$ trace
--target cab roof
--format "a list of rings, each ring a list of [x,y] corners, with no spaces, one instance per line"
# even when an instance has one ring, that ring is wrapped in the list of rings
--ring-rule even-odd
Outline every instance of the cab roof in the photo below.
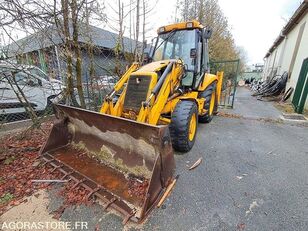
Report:
[[[193,29],[201,29],[205,27],[200,23],[200,22],[196,20],[191,20],[193,21],[182,22],[168,25],[160,27],[157,31],[158,34],[161,34],[172,31],[173,30]]]

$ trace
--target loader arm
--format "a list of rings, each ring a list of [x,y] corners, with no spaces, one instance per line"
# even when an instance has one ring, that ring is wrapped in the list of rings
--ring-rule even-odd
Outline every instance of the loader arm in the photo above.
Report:
[[[123,100],[119,100],[117,104],[113,105],[112,99],[113,95],[122,89],[125,83],[127,83],[128,80],[131,73],[135,71],[139,68],[139,63],[135,62],[134,62],[125,73],[121,78],[115,85],[111,93],[110,93],[106,96],[104,101],[101,107],[100,112],[100,113],[105,114],[109,114],[119,116],[120,112],[119,110],[121,106],[122,105],[120,105]]]
[[[106,114],[131,119],[136,121],[153,125],[162,124],[166,124],[166,122],[162,122],[159,120],[165,120],[161,115],[167,103],[169,97],[180,84],[181,79],[184,73],[184,66],[182,60],[169,60],[162,62],[158,62],[146,65],[139,69],[138,68],[138,64],[133,64],[122,77],[116,85],[111,93],[106,96],[100,111],[101,114]],[[138,111],[135,104],[135,109],[125,109],[125,103],[126,107],[131,108],[135,101],[140,97],[139,94],[146,94],[146,97],[139,104],[140,108]],[[123,89],[120,96],[115,103],[112,99],[113,95],[121,90]],[[141,82],[150,82],[145,88]],[[134,81],[140,81],[137,83]],[[159,72],[163,74],[158,74]]]
[[[159,82],[156,84],[157,90],[154,88],[150,96],[147,100],[143,105],[139,113],[138,122],[145,122],[154,125],[158,124],[159,120],[165,120],[161,115],[163,110],[167,103],[169,97],[173,92],[176,87],[179,86],[181,78],[184,73],[184,69],[183,64],[181,60],[171,61],[168,65],[166,69],[166,76],[160,76],[162,82],[160,87]],[[155,100],[151,102],[151,97],[155,97]],[[170,67],[170,71],[168,70],[168,66]]]

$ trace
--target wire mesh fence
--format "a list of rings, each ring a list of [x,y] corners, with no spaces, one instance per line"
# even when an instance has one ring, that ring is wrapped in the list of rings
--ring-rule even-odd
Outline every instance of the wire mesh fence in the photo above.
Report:
[[[23,92],[24,96],[20,96],[20,98],[17,97],[18,92],[14,92],[13,87],[0,88],[0,131],[1,129],[1,125],[8,123],[24,120],[32,120],[33,122],[42,118],[45,118],[54,114],[52,103],[56,103],[80,107],[79,98],[77,91],[75,89],[74,93],[77,100],[77,105],[75,105],[64,95],[67,94],[63,91],[58,95],[49,95],[45,92],[40,95],[35,92],[35,88],[28,91],[24,91],[24,88],[20,88]],[[86,105],[86,109],[94,111],[99,111],[104,99],[105,95],[112,89],[112,85],[108,86],[103,86],[99,88],[94,88],[87,83],[83,83],[83,91]]]
[[[0,124],[4,124],[6,123],[29,119],[39,122],[39,118],[52,114],[52,101],[61,95],[62,90],[60,82],[52,82],[46,80],[48,79],[33,73],[31,68],[5,63],[1,63],[0,66]]]
[[[211,73],[215,74],[215,73],[219,71],[223,71],[224,73],[223,81],[222,85],[221,98],[219,104],[219,106],[231,108],[233,108],[234,104],[234,99],[236,91],[237,81],[237,79],[239,75],[239,70],[240,60],[224,60],[222,61],[215,61],[210,63],[211,69]]]
[[[79,94],[75,83],[73,92],[75,101],[68,95],[64,82],[57,80],[50,80],[48,76],[41,76],[36,73],[31,72],[31,68],[9,67],[0,65],[0,133],[4,124],[26,120],[32,121],[32,124],[36,124],[45,119],[54,115],[52,103],[59,103],[77,107],[80,106]],[[82,87],[86,109],[94,111],[99,111],[105,96],[111,91],[118,80],[118,76],[99,76],[92,78],[86,75],[83,79]],[[235,93],[239,68],[239,60],[230,60],[226,61],[216,61],[211,63],[212,74],[218,71],[224,71],[224,74],[220,106],[233,107]]]
[[[100,108],[106,95],[111,92],[114,86],[118,80],[119,78],[116,76],[110,76],[104,75],[106,76],[102,76],[96,77],[90,80],[87,75],[86,77],[82,87],[86,105],[86,109],[95,111],[99,111]]]
[[[29,66],[13,65],[6,63],[0,63],[0,132],[6,129],[8,124],[17,123],[21,126],[23,126],[22,121],[29,126],[29,120],[32,125],[38,124],[54,116],[53,103],[58,103],[78,107],[80,106],[80,99],[75,83],[74,86],[73,92],[75,103],[72,102],[71,97],[69,97],[64,82],[57,80],[52,80],[47,76],[37,75],[37,73],[33,73],[31,68]],[[82,88],[85,101],[85,106],[87,110],[99,111],[104,98],[107,93],[109,93],[118,79],[116,76],[99,76],[91,79],[91,82],[86,75],[85,81],[83,81]]]

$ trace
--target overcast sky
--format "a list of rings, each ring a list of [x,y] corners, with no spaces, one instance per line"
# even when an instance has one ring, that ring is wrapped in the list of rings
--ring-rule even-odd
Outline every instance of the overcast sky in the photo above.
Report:
[[[232,33],[235,39],[236,45],[242,47],[247,51],[248,61],[251,64],[263,62],[263,58],[270,47],[279,34],[282,28],[301,3],[301,0],[219,0],[219,3],[225,15],[228,19]],[[156,5],[156,6],[149,16],[148,14],[146,21],[149,23],[148,27],[151,31],[147,33],[148,41],[152,37],[156,36],[156,32],[157,28],[163,25],[169,24],[174,22],[176,9],[176,3],[182,0],[149,0],[151,6]],[[106,14],[110,17],[116,16],[113,12],[111,7],[116,8],[117,1],[113,0],[98,0],[104,2]],[[115,26],[111,20],[106,24],[96,24],[92,21],[91,23],[97,26],[111,30],[110,25]],[[12,34],[15,39],[19,39],[25,36],[25,33],[18,31]],[[180,10],[177,10],[177,16],[180,17]],[[131,0],[121,0],[128,3]],[[128,31],[126,30],[126,36]]]
[[[226,17],[228,18],[232,33],[238,46],[244,47],[248,55],[249,63],[262,63],[265,55],[267,51],[273,43],[276,38],[279,34],[282,28],[298,7],[302,1],[299,0],[219,0],[219,3]],[[159,0],[157,7],[157,9],[161,9],[156,13],[156,21],[155,19],[156,28],[167,23],[173,22],[170,12],[174,13],[175,11],[176,0]]]

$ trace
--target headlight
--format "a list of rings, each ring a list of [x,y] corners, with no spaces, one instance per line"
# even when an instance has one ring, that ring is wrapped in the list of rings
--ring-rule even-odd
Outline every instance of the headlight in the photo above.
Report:
[[[188,22],[186,25],[187,28],[192,28],[193,26],[193,22]]]
[[[160,27],[159,29],[159,33],[161,33],[165,32],[165,27]]]

